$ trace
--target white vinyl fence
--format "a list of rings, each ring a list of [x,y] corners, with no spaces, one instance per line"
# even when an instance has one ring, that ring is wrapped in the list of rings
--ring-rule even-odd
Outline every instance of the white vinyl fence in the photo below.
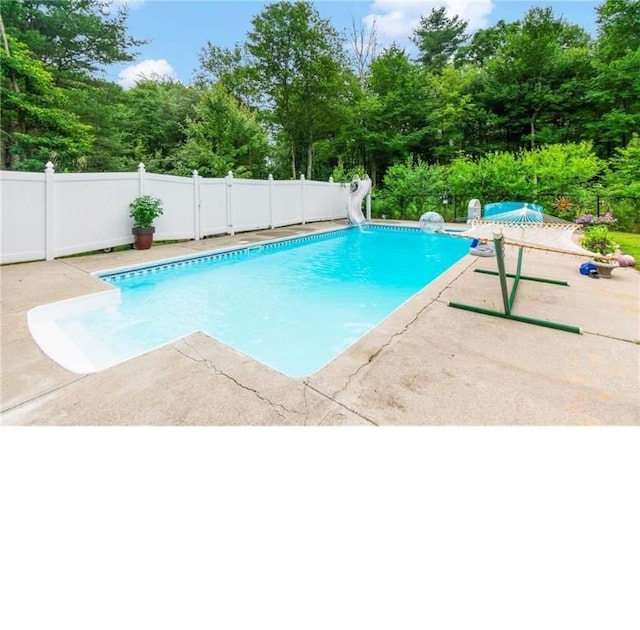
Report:
[[[107,173],[57,174],[49,162],[43,174],[3,170],[0,176],[0,233],[0,264],[47,259],[133,243],[129,205],[137,196],[148,195],[161,198],[165,213],[154,221],[156,240],[200,239],[207,236],[310,222],[347,218],[348,184],[300,180],[284,181],[235,179],[230,172],[225,178],[203,178],[194,171],[192,178],[147,173],[141,163],[136,173]]]

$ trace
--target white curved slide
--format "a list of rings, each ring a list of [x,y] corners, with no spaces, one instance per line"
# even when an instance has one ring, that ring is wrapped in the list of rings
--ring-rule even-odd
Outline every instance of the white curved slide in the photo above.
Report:
[[[347,209],[349,222],[357,225],[361,225],[366,221],[362,211],[362,202],[371,189],[371,180],[367,177],[364,179],[355,178],[351,183],[351,191],[349,196]]]

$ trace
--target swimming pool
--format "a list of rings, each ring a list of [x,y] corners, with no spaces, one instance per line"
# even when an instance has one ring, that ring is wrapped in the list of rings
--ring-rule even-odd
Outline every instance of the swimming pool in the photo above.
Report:
[[[373,226],[338,230],[172,261],[166,261],[146,267],[95,274],[113,286],[115,290],[72,301],[72,308],[62,308],[59,303],[40,307],[30,314],[30,329],[43,350],[66,368],[79,373],[99,371],[200,330],[291,377],[304,377],[320,369],[468,252],[468,242],[443,234],[425,233],[416,228]]]

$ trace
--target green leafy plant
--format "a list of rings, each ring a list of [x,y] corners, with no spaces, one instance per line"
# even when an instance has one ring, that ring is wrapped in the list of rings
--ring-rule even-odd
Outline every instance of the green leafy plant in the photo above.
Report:
[[[130,217],[134,219],[134,228],[146,228],[151,227],[154,219],[163,214],[163,210],[162,201],[158,198],[147,195],[136,198],[130,205]]]
[[[601,225],[594,225],[587,228],[582,240],[582,246],[586,249],[596,254],[600,254],[604,257],[614,252],[616,248],[616,244],[609,236],[608,226],[600,224]]]

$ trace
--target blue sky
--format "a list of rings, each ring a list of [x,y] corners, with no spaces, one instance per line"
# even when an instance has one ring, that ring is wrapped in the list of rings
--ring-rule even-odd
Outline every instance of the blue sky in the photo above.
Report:
[[[223,47],[233,47],[235,43],[242,43],[251,28],[251,19],[269,3],[251,0],[112,0],[129,5],[128,31],[133,37],[151,41],[140,48],[136,62],[116,65],[108,69],[107,77],[128,87],[141,75],[169,76],[185,83],[190,82],[199,65],[199,53],[207,42]],[[313,4],[323,17],[329,20],[339,32],[349,30],[354,17],[358,26],[370,24],[375,16],[379,45],[395,42],[412,52],[412,47],[409,38],[421,15],[427,15],[433,7],[445,5],[451,14],[457,14],[468,22],[471,31],[493,25],[500,19],[510,22],[522,18],[530,7],[537,5],[553,7],[555,14],[581,26],[595,36],[595,9],[601,3],[594,0],[573,0],[538,2],[522,0],[319,0]]]

